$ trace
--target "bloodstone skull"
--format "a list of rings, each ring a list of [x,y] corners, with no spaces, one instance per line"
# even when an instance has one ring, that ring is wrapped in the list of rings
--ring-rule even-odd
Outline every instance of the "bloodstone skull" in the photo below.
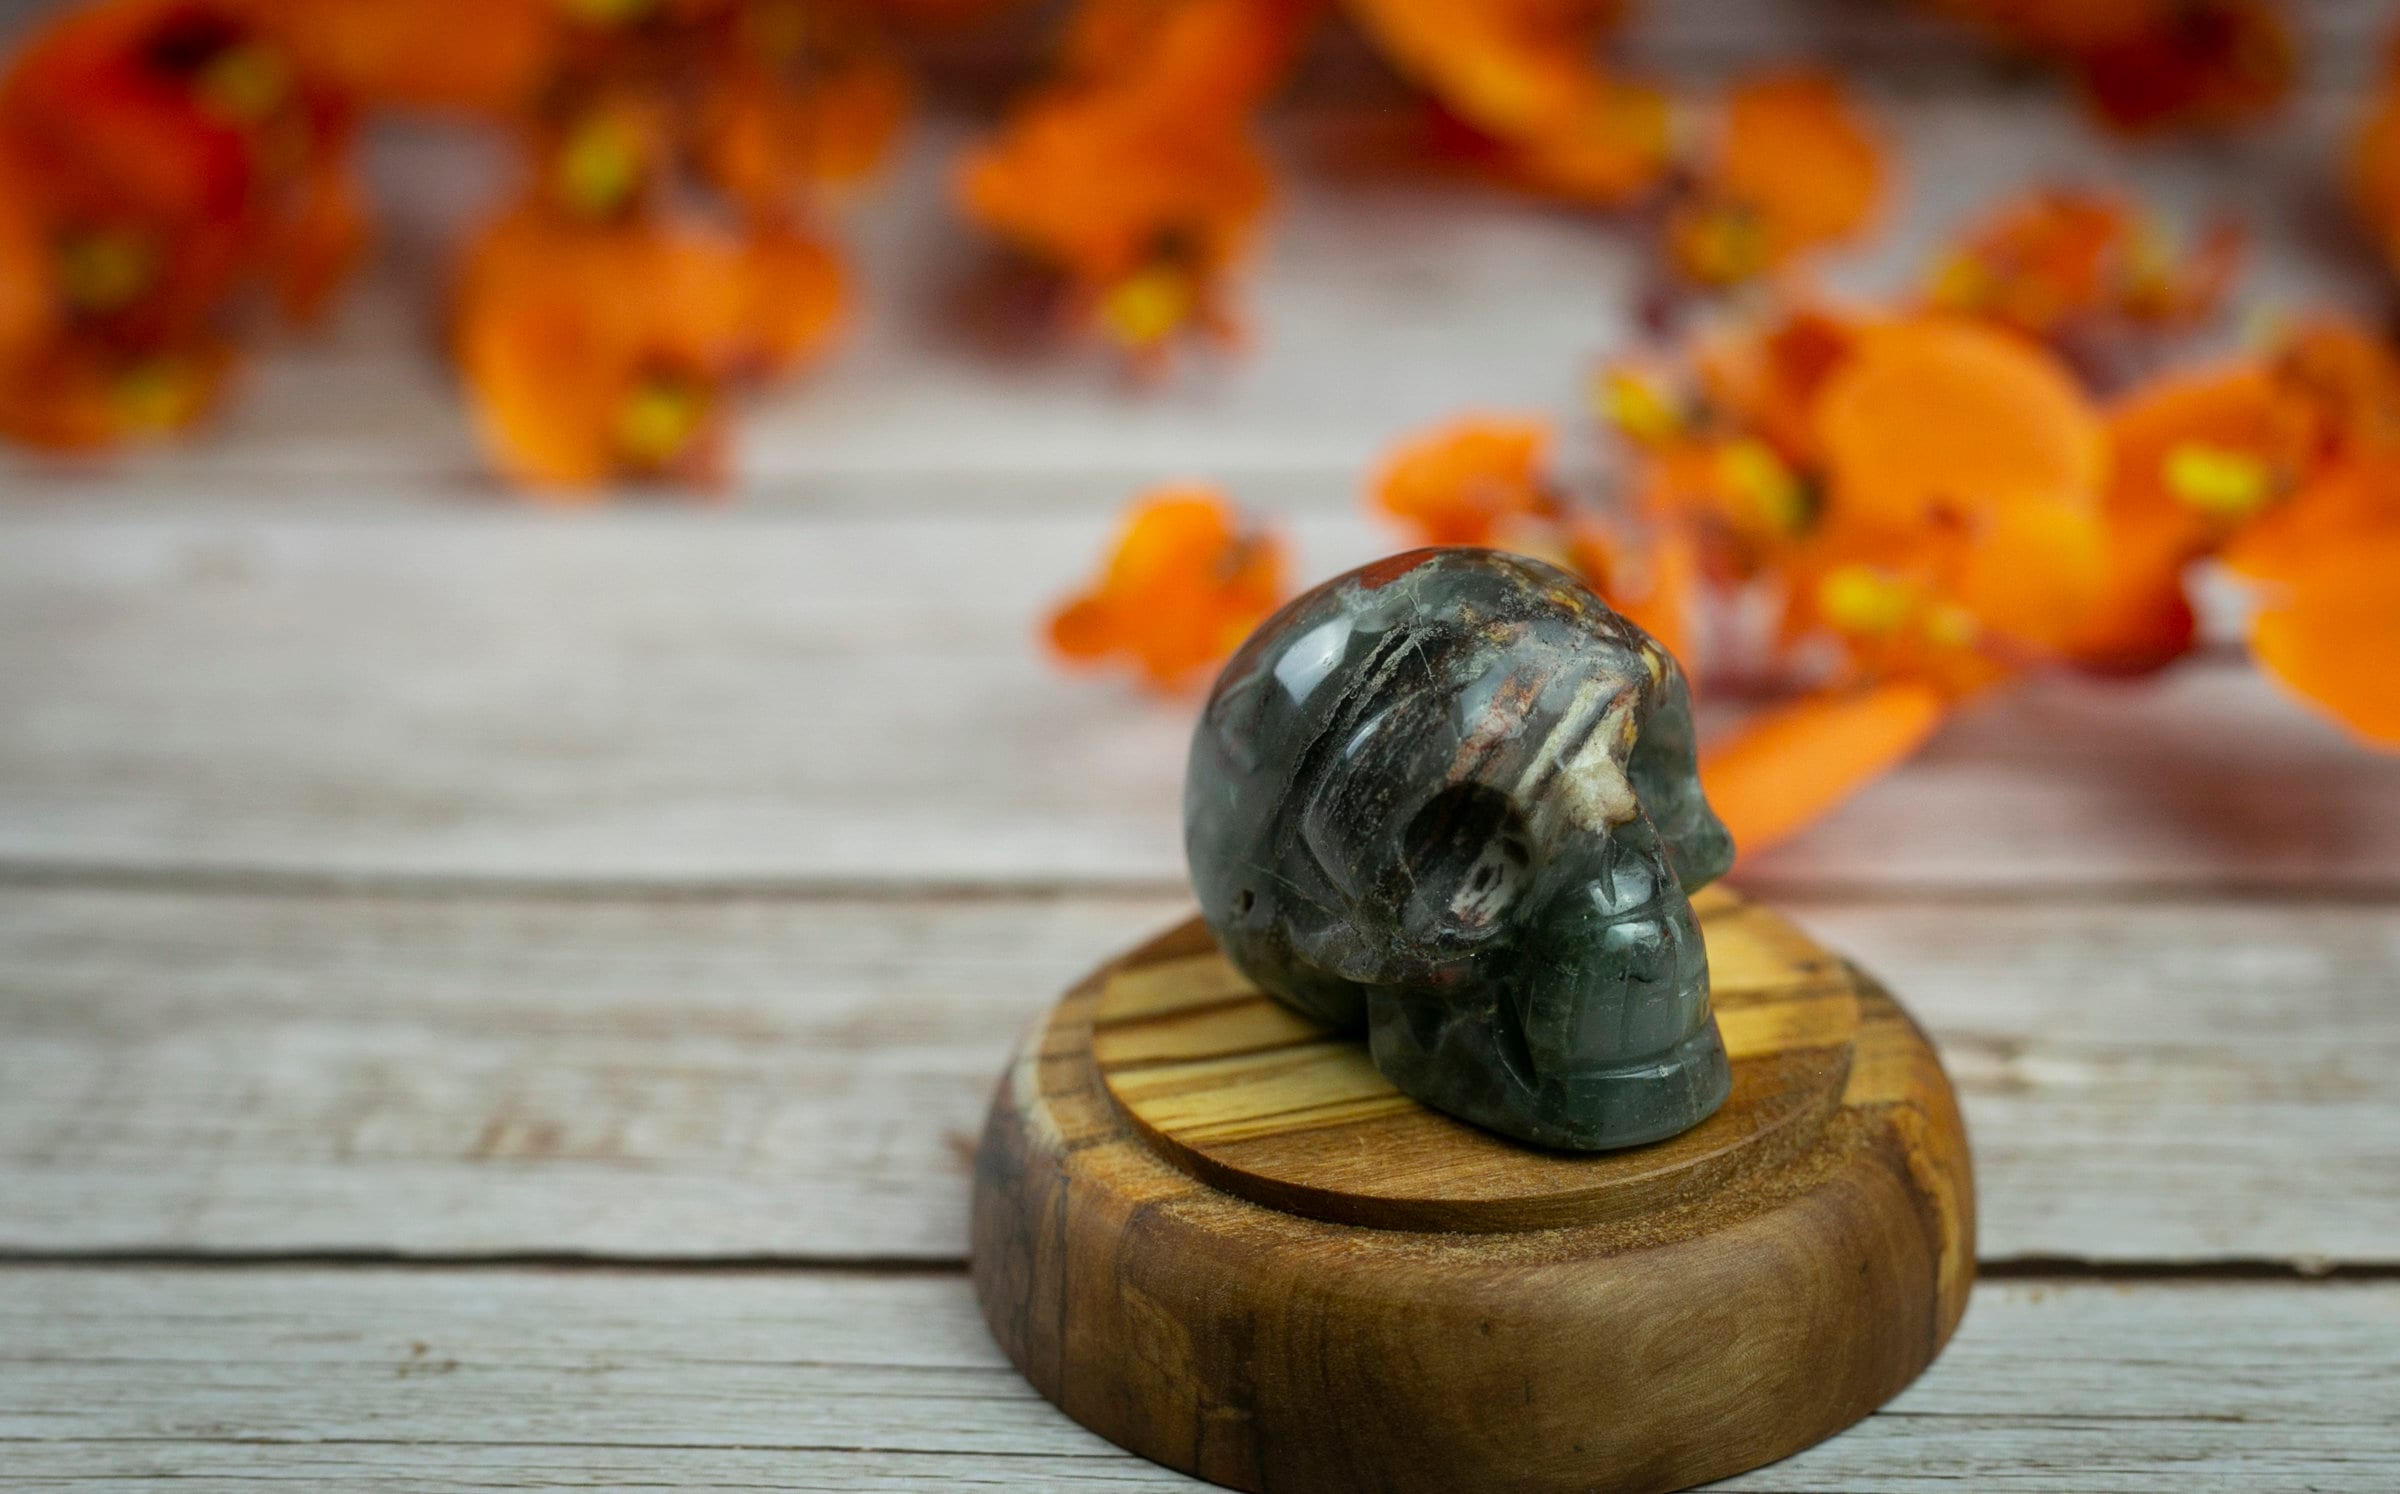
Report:
[[[1727,1096],[1730,1070],[1710,1007],[1706,952],[1686,894],[1726,870],[1733,847],[1698,785],[1689,696],[1676,661],[1564,571],[1523,557],[1476,549],[1427,549],[1396,556],[1328,581],[1284,607],[1249,639],[1220,676],[1194,739],[1186,787],[1187,851],[1201,909],[1226,953],[1259,987],[1322,1024],[1367,1033],[1374,1063],[1406,1093],[1469,1121],[1538,1144],[1593,1151],[1663,1139],[1704,1120]]]

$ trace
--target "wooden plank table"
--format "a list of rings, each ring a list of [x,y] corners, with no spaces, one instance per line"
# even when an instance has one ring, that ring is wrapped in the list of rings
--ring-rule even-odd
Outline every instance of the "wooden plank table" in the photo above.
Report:
[[[1009,1371],[975,1317],[963,1269],[965,1177],[980,1111],[1010,1042],[1081,969],[1183,913],[1175,804],[1187,712],[1053,672],[1031,644],[1038,609],[1079,577],[1131,484],[1207,474],[1286,518],[1314,575],[1389,544],[1356,510],[1358,472],[1398,430],[1457,407],[1561,408],[1619,323],[1637,255],[1604,229],[1520,204],[1367,176],[1302,179],[1255,293],[1259,347],[1152,392],[1124,390],[1089,358],[1002,349],[971,312],[974,251],[937,225],[940,163],[959,131],[937,124],[856,231],[874,302],[859,346],[753,421],[738,502],[553,511],[494,500],[411,307],[435,225],[474,195],[435,138],[385,142],[397,249],[329,337],[275,351],[213,440],[89,473],[11,462],[0,477],[0,1487],[255,1487],[273,1479],[357,1489],[1191,1487],[1067,1423]],[[1957,1342],[1924,1381],[1848,1435],[1736,1483],[1750,1490],[2400,1488],[2400,762],[2360,750],[2224,656],[2140,686],[2046,683],[1959,720],[1924,756],[1743,878],[1901,991],[1937,1035],[1963,1094],[1982,1176],[1984,1281]],[[1897,98],[1922,173],[1910,218],[1853,273],[1887,277],[1959,210],[2035,173],[2125,171],[2038,91]],[[2259,275],[2282,300],[2364,298],[2371,271],[2327,256],[2295,212],[2339,101],[2316,100],[2290,132],[2151,163],[2175,203],[2235,192],[2262,206]],[[1284,138],[1296,154],[1344,123],[1304,118]]]

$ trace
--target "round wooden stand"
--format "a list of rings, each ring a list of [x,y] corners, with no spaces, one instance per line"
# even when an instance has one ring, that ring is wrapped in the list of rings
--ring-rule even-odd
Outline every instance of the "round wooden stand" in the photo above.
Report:
[[[1009,1356],[1041,1392],[1100,1435],[1162,1464],[1245,1490],[1675,1490],[1773,1461],[1851,1425],[1901,1389],[1935,1357],[1963,1313],[1973,1272],[1973,1196],[1966,1143],[1949,1084],[1925,1038],[1887,993],[1773,913],[1714,889],[1697,899],[1735,1083],[1724,1109],[1692,1132],[1649,1147],[1591,1157],[1525,1148],[1452,1120],[1399,1094],[1372,1068],[1361,1044],[1327,1036],[1248,986],[1195,920],[1098,971],[1059,1002],[1003,1079],[978,1156],[973,1275],[986,1318]]]

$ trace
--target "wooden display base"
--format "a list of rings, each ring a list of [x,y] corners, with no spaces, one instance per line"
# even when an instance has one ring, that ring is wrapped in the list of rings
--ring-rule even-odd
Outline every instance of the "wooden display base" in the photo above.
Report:
[[[974,1209],[974,1276],[986,1320],[1036,1388],[1088,1428],[1156,1462],[1244,1490],[1670,1490],[1729,1475],[1800,1450],[1866,1416],[1929,1365],[1963,1314],[1973,1273],[1973,1195],[1966,1143],[1950,1087],[1928,1042],[1887,993],[1775,914],[1716,889],[1697,899],[1734,1086],[1722,1111],[1682,1137],[1625,1152],[1579,1156],[1513,1144],[1420,1106],[1383,1081],[1358,1043],[1329,1037],[1248,986],[1195,920],[1096,972],[1060,1002],[1003,1079],[980,1150]]]

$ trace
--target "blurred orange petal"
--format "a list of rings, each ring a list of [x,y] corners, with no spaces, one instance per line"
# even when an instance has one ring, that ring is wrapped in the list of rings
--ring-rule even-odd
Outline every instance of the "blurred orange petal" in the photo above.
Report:
[[[1372,484],[1373,502],[1382,512],[1404,524],[1420,542],[1437,545],[1489,544],[1508,521],[1541,511],[1547,505],[1547,480],[1542,470],[1550,437],[1547,425],[1539,421],[1470,416],[1409,441],[1394,452]]]
[[[1829,501],[1838,521],[1909,526],[1940,510],[1964,512],[2025,500],[2088,505],[2096,502],[2108,460],[2103,422],[2069,371],[2054,355],[2007,334],[1955,319],[1924,317],[1871,329],[1860,337],[1855,353],[1828,378],[1814,411],[1829,470]]]
[[[1898,680],[1858,690],[1815,694],[1765,710],[1729,739],[1708,748],[1701,756],[1701,782],[1709,803],[1731,831],[1740,854],[1750,857],[1804,828],[1914,753],[1940,725],[1948,706],[1942,694],[1928,685]]]
[[[2400,576],[2400,528],[2374,539],[2319,554],[2311,563],[2282,577],[2271,589],[2254,622],[2250,646],[2260,665],[2290,688],[2317,704],[2361,737],[2384,747],[2400,748],[2400,608],[2395,605],[2395,578]]]
[[[1092,663],[1121,657],[1154,689],[1171,692],[1190,686],[1202,672],[1222,662],[1285,597],[1283,548],[1277,538],[1248,526],[1231,504],[1212,488],[1169,487],[1147,494],[1134,505],[1094,587],[1057,608],[1045,629],[1055,653],[1069,662]]]

